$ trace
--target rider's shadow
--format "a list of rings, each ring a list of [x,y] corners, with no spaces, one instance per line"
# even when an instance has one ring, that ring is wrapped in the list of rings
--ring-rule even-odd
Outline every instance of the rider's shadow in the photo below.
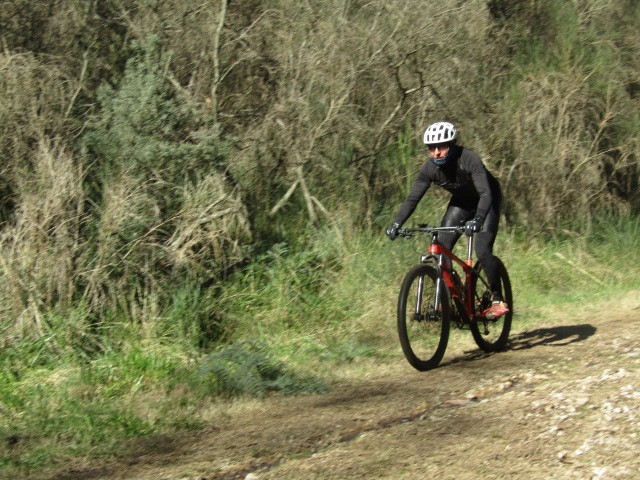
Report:
[[[564,346],[586,340],[596,333],[597,328],[590,324],[581,324],[577,325],[561,326],[540,328],[533,330],[516,334],[512,337],[507,349],[510,350],[521,350],[528,349],[540,346],[552,346],[550,347]]]
[[[515,350],[523,350],[542,346],[553,347],[560,347],[583,341],[595,334],[597,329],[593,325],[587,324],[579,324],[581,325],[558,326],[541,328],[516,334],[510,337],[510,341],[504,351]],[[494,353],[478,350],[466,351],[464,356],[444,362],[440,365],[443,366],[464,362],[474,361],[492,356]]]

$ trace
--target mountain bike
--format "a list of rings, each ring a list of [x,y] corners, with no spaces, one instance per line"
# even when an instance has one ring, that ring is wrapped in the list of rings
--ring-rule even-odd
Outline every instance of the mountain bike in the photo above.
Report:
[[[405,357],[414,368],[421,371],[429,370],[438,366],[444,355],[448,342],[451,322],[460,329],[469,329],[478,347],[485,352],[503,351],[507,344],[512,322],[513,311],[513,301],[511,285],[507,270],[502,261],[496,257],[498,263],[501,293],[510,311],[495,319],[486,318],[484,312],[491,307],[492,292],[480,261],[474,264],[473,257],[474,234],[468,235],[467,260],[463,260],[438,242],[438,233],[453,233],[461,235],[466,232],[464,227],[433,227],[419,224],[418,228],[398,229],[398,237],[410,238],[416,235],[432,235],[427,254],[421,255],[420,264],[414,267],[406,274],[401,287],[398,302],[397,319],[400,342]],[[462,269],[462,279],[454,265]]]

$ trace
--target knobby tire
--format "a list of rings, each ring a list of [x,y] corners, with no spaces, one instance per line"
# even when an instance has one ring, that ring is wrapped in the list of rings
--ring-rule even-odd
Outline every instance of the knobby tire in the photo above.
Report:
[[[409,271],[403,281],[400,291],[398,302],[397,320],[400,343],[404,354],[408,362],[419,371],[425,371],[437,367],[444,355],[447,345],[450,329],[450,308],[446,286],[442,283],[442,288],[440,294],[440,302],[441,308],[436,313],[435,308],[436,284],[438,277],[438,270],[431,265],[418,265]],[[420,278],[424,279],[420,312],[416,313],[418,287]]]

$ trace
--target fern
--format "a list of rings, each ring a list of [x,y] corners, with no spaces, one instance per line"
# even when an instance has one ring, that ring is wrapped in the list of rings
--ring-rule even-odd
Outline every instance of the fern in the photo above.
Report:
[[[244,395],[261,397],[270,392],[278,392],[289,395],[293,394],[320,393],[326,390],[326,385],[317,379],[297,375],[291,371],[281,362],[271,359],[264,345],[258,342],[245,340],[233,344],[208,356],[197,374],[208,389],[209,387],[216,393],[223,395]]]

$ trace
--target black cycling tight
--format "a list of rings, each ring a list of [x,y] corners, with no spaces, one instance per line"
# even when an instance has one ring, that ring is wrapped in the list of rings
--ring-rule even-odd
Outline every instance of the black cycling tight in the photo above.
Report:
[[[493,254],[493,247],[498,232],[499,216],[499,212],[493,207],[489,210],[481,231],[476,234],[474,242],[476,255],[482,265],[493,292],[500,292],[500,282],[499,278],[498,265]],[[474,218],[475,214],[475,210],[469,210],[450,204],[447,209],[441,222],[441,226],[459,226],[463,225],[468,221]],[[454,247],[461,234],[443,234],[438,235],[439,242],[450,250]]]

